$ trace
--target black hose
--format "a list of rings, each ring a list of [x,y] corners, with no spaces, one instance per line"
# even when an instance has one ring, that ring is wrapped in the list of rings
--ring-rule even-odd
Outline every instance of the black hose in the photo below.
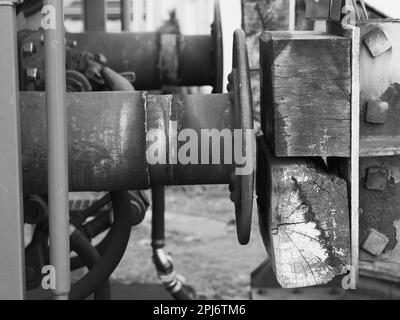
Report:
[[[165,248],[165,221],[164,217],[165,213],[165,191],[164,187],[160,186],[154,186],[152,189],[152,245],[153,249]]]
[[[152,237],[153,261],[159,277],[164,286],[174,299],[179,300],[192,300],[192,299],[186,289],[178,278],[176,273],[174,270],[174,266],[171,258],[164,252],[165,242],[165,190],[163,186],[152,187]]]
[[[81,300],[85,299],[101,284],[109,278],[120,262],[126,250],[131,232],[131,219],[132,215],[142,213],[136,212],[141,206],[131,206],[131,198],[128,192],[112,192],[111,196],[114,212],[114,223],[110,231],[109,236],[110,242],[103,254],[94,267],[81,279],[76,283],[72,285],[71,291],[69,296],[70,300]]]
[[[101,258],[100,255],[87,239],[80,231],[76,229],[70,236],[70,242],[71,248],[83,261],[89,270],[91,270]],[[94,294],[95,300],[111,300],[111,290],[109,281],[108,279],[99,285]]]

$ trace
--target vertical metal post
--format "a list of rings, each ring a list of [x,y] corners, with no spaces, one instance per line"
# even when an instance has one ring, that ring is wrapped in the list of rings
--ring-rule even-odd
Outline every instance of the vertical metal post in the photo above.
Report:
[[[107,14],[106,9],[106,0],[83,0],[84,9],[84,22],[86,31],[106,31]]]
[[[0,171],[0,259],[0,300],[10,299],[15,300],[22,300],[25,296],[25,272],[23,230],[22,180],[21,163],[21,157],[19,104],[17,34],[15,5],[21,1],[0,1],[0,19],[1,23],[0,34],[0,69],[4,75],[0,79],[0,148],[1,152]]]
[[[359,177],[360,141],[360,40],[360,28],[353,26],[349,31],[352,43],[352,70],[351,115],[351,243],[351,263],[353,270],[352,274],[353,278],[352,280],[355,290],[358,283],[359,277],[359,209]]]
[[[165,246],[165,188],[162,186],[153,186],[152,189],[152,245],[153,249],[163,249]]]
[[[296,0],[290,0],[289,3],[289,31],[294,31],[296,26]]]
[[[131,15],[131,0],[120,0],[121,2],[121,19],[122,31],[130,31]]]
[[[61,300],[68,299],[68,294],[70,290],[70,256],[69,233],[68,175],[67,113],[65,102],[66,89],[64,13],[62,0],[44,0],[43,5],[43,24],[45,39],[44,45],[45,49],[45,69],[48,137],[48,178],[49,212],[50,258],[50,262],[56,272],[56,288],[53,292],[55,298]]]

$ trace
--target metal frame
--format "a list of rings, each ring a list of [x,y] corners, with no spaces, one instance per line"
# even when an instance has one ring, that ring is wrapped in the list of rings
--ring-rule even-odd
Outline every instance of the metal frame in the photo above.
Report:
[[[21,1],[0,1],[0,20],[2,24],[0,31],[0,68],[5,76],[1,77],[0,82],[1,93],[0,98],[0,126],[1,130],[0,141],[0,149],[2,153],[0,164],[0,242],[2,246],[0,252],[0,300],[7,299],[25,299],[25,270],[24,251],[22,177],[21,155],[19,102],[17,38],[16,15],[15,5]]]

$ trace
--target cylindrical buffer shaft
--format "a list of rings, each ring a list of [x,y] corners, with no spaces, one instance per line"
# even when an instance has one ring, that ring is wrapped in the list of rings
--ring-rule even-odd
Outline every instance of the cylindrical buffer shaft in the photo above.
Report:
[[[174,95],[154,96],[141,92],[93,92],[91,93],[67,93],[68,125],[69,175],[70,191],[111,191],[147,189],[152,185],[228,184],[234,167],[229,160],[233,157],[227,153],[233,150],[229,136],[233,136],[233,106],[228,95]],[[47,193],[47,137],[45,103],[45,94],[38,92],[21,92],[21,115],[24,188],[26,193],[38,194]],[[183,150],[189,139],[193,147],[197,149],[197,156]],[[213,142],[211,137],[207,142],[210,133],[215,135]],[[189,159],[193,159],[191,163],[185,163]],[[220,137],[220,144],[215,142]],[[228,137],[225,142],[224,135]]]

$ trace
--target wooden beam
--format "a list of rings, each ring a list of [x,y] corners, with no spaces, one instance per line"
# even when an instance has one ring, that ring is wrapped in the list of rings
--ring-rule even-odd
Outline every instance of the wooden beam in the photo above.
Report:
[[[325,165],[316,160],[295,159],[283,158],[279,159],[272,156],[262,136],[258,141],[258,166],[257,188],[261,233],[266,246],[278,281],[282,287],[287,288],[305,287],[326,284],[343,272],[345,266],[350,265],[350,229],[347,185],[345,181],[337,176],[326,172]]]
[[[351,81],[351,41],[347,38],[309,32],[264,32],[260,38],[261,66],[261,126],[276,156],[280,157],[311,156],[348,156],[350,152],[350,103]]]

